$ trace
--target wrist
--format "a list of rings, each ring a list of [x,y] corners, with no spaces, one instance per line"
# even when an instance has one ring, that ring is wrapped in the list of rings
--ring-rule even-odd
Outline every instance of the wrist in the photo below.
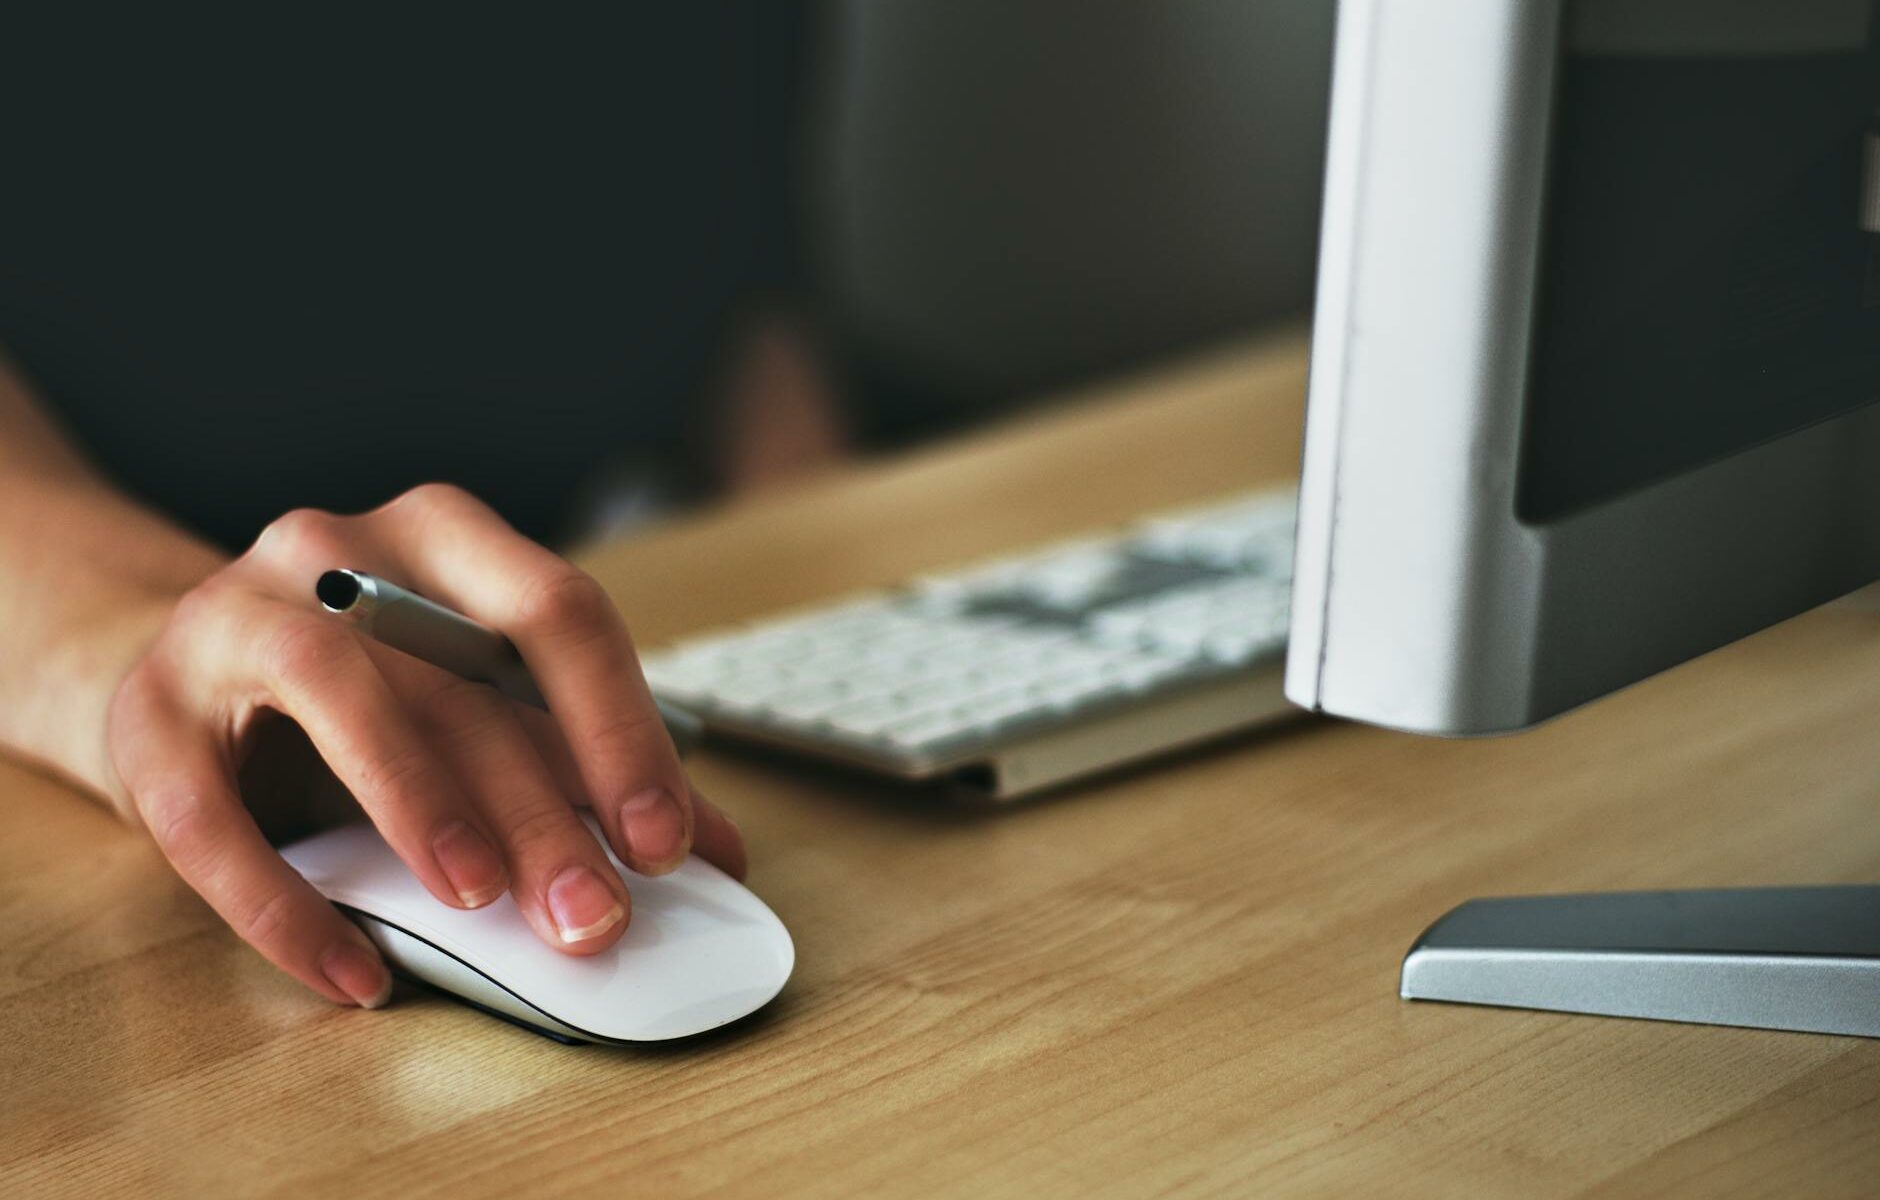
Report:
[[[122,808],[123,792],[105,749],[105,715],[119,683],[158,636],[180,596],[221,566],[224,557],[184,531],[93,480],[15,476],[0,479],[0,551],[10,568],[0,581],[0,748],[42,766]]]
[[[22,707],[20,728],[9,730],[6,740],[25,756],[108,802],[121,813],[127,812],[126,797],[107,749],[106,720],[112,699],[123,679],[154,643],[169,618],[179,595],[155,594],[125,596],[87,621],[72,625],[39,659],[39,699]]]

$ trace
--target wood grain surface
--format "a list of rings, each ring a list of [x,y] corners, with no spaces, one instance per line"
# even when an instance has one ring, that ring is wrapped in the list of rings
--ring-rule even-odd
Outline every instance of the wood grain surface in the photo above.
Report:
[[[1880,870],[1880,606],[1864,595],[1831,605],[1519,737],[1449,743],[1318,721],[1241,739],[1006,811],[959,811],[930,796],[780,759],[711,750],[694,762],[695,779],[742,821],[753,847],[753,884],[795,932],[800,964],[782,998],[754,1020],[690,1043],[640,1050],[561,1047],[414,989],[380,1013],[331,1009],[244,949],[135,834],[50,780],[0,764],[0,1195],[625,1196],[1871,1195],[1880,1190],[1880,1044],[1860,1040],[1403,1003],[1394,994],[1399,956],[1425,923],[1469,895],[1572,889],[1875,880]],[[1104,389],[1018,424],[583,553],[646,642],[1291,475],[1296,470],[1304,354],[1297,340],[1255,347]]]

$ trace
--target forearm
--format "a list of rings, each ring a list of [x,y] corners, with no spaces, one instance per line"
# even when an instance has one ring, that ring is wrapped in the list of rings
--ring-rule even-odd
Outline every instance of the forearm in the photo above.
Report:
[[[125,496],[90,468],[30,397],[26,385],[0,361],[0,749],[52,768],[114,804],[123,797],[104,750],[104,715],[117,683],[156,634],[175,599],[222,564],[223,557],[204,543]]]

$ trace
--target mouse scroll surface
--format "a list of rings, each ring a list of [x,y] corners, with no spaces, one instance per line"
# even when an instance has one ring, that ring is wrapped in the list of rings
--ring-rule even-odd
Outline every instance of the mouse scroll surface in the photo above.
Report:
[[[585,958],[567,955],[543,943],[507,895],[479,910],[459,910],[434,899],[370,825],[350,825],[282,848],[283,857],[331,901],[357,911],[469,969],[473,976],[423,951],[405,939],[374,938],[392,961],[431,984],[544,1027],[598,1041],[651,1041],[690,1036],[725,1024],[760,1008],[778,993],[794,968],[794,944],[781,922],[754,893],[696,856],[668,875],[647,878],[625,869],[609,850],[609,860],[626,880],[633,907],[627,931],[613,948]],[[519,1005],[491,1003],[491,987],[515,998]],[[582,813],[591,831],[600,836],[591,815]]]

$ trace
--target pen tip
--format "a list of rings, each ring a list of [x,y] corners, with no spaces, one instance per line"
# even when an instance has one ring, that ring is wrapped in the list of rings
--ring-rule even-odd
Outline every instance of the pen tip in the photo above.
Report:
[[[344,570],[328,570],[317,579],[315,590],[317,598],[325,608],[336,613],[344,613],[358,600],[361,590],[359,580],[352,572]]]

